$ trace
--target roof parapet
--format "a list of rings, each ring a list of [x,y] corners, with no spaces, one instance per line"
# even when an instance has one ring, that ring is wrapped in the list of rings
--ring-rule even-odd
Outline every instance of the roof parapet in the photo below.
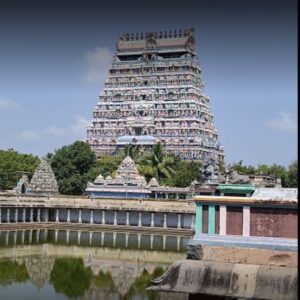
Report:
[[[119,40],[124,41],[128,41],[145,40],[149,38],[161,39],[178,38],[182,38],[187,37],[194,34],[194,28],[190,28],[186,29],[174,30],[166,31],[168,30],[156,32],[151,32],[131,33],[124,33],[120,34],[119,39]]]

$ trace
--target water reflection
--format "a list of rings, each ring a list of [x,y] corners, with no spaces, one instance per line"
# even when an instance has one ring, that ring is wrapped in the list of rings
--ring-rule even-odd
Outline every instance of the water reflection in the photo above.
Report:
[[[188,237],[166,236],[112,232],[97,232],[73,231],[41,229],[39,230],[0,231],[0,299],[25,299],[34,288],[38,293],[31,295],[28,299],[39,299],[42,294],[44,299],[141,299],[150,300],[175,298],[174,300],[188,299],[188,294],[162,293],[144,290],[150,284],[150,280],[161,275],[173,261],[184,258],[185,254],[184,250]]]
[[[134,233],[112,232],[107,231],[105,232],[79,231],[44,229],[34,229],[32,230],[0,231],[0,246],[22,245],[35,244],[43,244],[47,243],[65,245],[75,245],[82,246],[103,247],[122,248],[131,249],[142,249],[159,250],[177,252],[184,252],[189,238],[184,236],[171,236],[155,234]]]

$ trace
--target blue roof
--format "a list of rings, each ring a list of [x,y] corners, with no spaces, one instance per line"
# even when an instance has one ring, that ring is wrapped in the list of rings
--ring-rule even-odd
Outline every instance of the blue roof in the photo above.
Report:
[[[139,136],[133,135],[125,135],[117,138],[117,143],[121,144],[125,144],[134,143],[133,139],[134,140],[136,140],[135,143],[138,144],[154,144],[156,139],[154,136],[148,135],[143,135]]]

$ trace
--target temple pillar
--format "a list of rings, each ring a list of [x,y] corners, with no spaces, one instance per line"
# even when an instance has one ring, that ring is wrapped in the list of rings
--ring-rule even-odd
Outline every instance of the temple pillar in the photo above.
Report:
[[[68,209],[67,212],[67,222],[70,223],[70,209]]]
[[[177,215],[178,218],[177,223],[177,228],[180,229],[181,229],[181,215],[179,212]]]
[[[142,234],[138,233],[138,249],[140,249],[141,239],[141,235]]]
[[[6,245],[8,245],[9,237],[9,231],[6,231],[5,244]]]
[[[180,249],[180,240],[181,240],[180,236],[177,236],[177,250],[179,253]]]
[[[117,233],[115,232],[113,232],[113,247],[117,246],[116,245],[116,239]]]
[[[163,250],[165,250],[166,246],[166,235],[163,235]]]
[[[15,208],[15,223],[18,223],[18,208]]]
[[[167,228],[167,213],[164,213],[163,227],[163,228]]]
[[[250,206],[243,206],[243,236],[250,236]]]
[[[55,211],[55,222],[59,222],[59,211],[57,208]]]
[[[105,210],[103,210],[102,213],[102,220],[101,221],[102,225],[105,225]]]
[[[226,231],[227,215],[227,209],[226,205],[220,205],[220,209],[219,213],[220,219],[219,221],[220,225],[220,229],[219,234],[222,235],[226,235]]]
[[[197,202],[196,203],[196,220],[195,233],[198,234],[202,234],[202,223],[203,211],[202,204],[201,204]]]
[[[138,226],[141,227],[142,225],[142,212],[139,212],[138,222]]]
[[[176,199],[179,200],[179,198],[180,198],[178,193],[176,193]]]
[[[209,204],[208,207],[208,234],[215,234],[215,205],[211,204]]]
[[[155,193],[155,199],[159,198],[158,197],[158,195],[155,191],[154,195]]]
[[[55,229],[55,243],[57,243],[58,239],[58,231],[59,230]]]
[[[91,246],[92,242],[93,233],[91,230],[89,233],[89,246]]]
[[[16,245],[17,241],[17,231],[14,231],[13,234],[13,244]]]
[[[90,223],[93,224],[94,223],[93,212],[95,211],[91,210],[90,213]]]
[[[78,223],[82,223],[82,212],[80,208],[79,210]]]
[[[40,229],[37,229],[36,234],[36,242],[39,243],[40,235]]]
[[[114,211],[114,216],[113,225],[116,226],[117,224],[117,211]]]
[[[2,211],[0,206],[0,225],[2,222]]]
[[[44,221],[47,222],[49,221],[49,209],[44,209]]]
[[[78,240],[77,241],[78,245],[80,245],[81,235],[81,231],[78,231]]]
[[[152,251],[153,248],[153,244],[154,236],[152,233],[150,236],[150,248]]]
[[[104,244],[104,241],[105,233],[103,232],[101,232],[101,246],[105,245]]]
[[[130,226],[129,219],[129,212],[126,212],[126,226]]]
[[[151,222],[150,226],[153,227],[154,227],[155,223],[154,225],[154,214],[152,211],[151,216]]]
[[[128,242],[129,234],[127,233],[125,233],[125,248],[128,248]]]
[[[70,232],[68,229],[66,232],[66,243],[68,246],[69,242],[69,238]]]

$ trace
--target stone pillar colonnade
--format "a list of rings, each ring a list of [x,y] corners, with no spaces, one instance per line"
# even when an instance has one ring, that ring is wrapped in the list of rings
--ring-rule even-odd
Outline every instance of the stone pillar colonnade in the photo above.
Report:
[[[136,210],[132,211],[107,210],[95,208],[88,211],[89,213],[88,218],[85,214],[86,210],[75,208],[76,212],[73,214],[74,207],[65,208],[31,207],[7,208],[3,209],[3,206],[0,210],[0,222],[11,223],[23,222],[24,223],[28,222],[32,223],[49,222],[53,222],[57,223],[62,222],[73,223],[81,223],[86,222],[90,224],[99,224],[106,225],[107,223],[112,224],[115,226],[123,225],[128,226],[148,227],[175,228],[180,229],[185,228],[189,228],[193,229],[193,214],[186,214],[179,212],[172,213],[160,211],[146,211]],[[186,217],[192,217],[192,224],[187,226],[186,223]],[[112,213],[112,221],[107,221],[106,212]],[[198,205],[196,210],[199,210]]]

